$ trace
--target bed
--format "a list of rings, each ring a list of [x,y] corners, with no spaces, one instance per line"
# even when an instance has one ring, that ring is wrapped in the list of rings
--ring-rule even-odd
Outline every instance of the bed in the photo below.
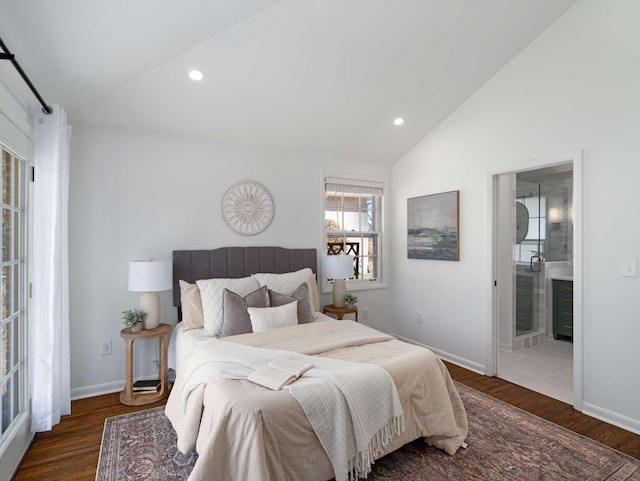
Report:
[[[183,320],[183,308],[179,281],[194,283],[200,279],[223,278],[241,278],[258,273],[274,273],[279,274],[297,271],[308,267],[315,275],[317,271],[317,258],[316,249],[291,249],[276,247],[231,247],[211,250],[178,250],[173,252],[173,303],[178,311],[178,323],[172,331],[168,355],[168,367],[177,371],[181,359],[195,346],[211,337],[201,328],[186,329]],[[332,321],[336,319],[320,312],[319,299],[315,301],[316,307],[314,314],[315,319],[319,321]]]
[[[195,332],[176,329],[172,339],[174,362],[178,369],[176,381],[165,410],[178,436],[178,449],[185,454],[195,449],[199,455],[189,480],[311,481],[344,480],[355,474],[366,474],[372,461],[418,438],[453,455],[467,437],[467,420],[463,405],[448,372],[440,359],[427,349],[400,341],[388,335],[352,321],[337,321],[319,314],[316,299],[312,322],[217,338],[209,329]],[[278,274],[284,278],[307,269],[316,274],[317,256],[315,249],[289,249],[274,247],[237,247],[202,251],[174,251],[174,302],[183,318],[179,281],[194,282],[207,279],[243,279],[255,274]],[[246,380],[246,372],[273,356],[282,356],[308,362],[315,366],[287,388],[273,391]],[[366,438],[368,450],[360,448],[360,426],[356,421],[372,419],[379,415],[390,422],[376,425],[376,436]],[[369,389],[368,394],[358,397],[334,387],[340,383],[354,385],[350,389]],[[331,395],[346,398],[346,409],[333,408]],[[317,418],[331,418],[329,433],[323,431]],[[258,312],[276,312],[269,308]],[[348,443],[343,454],[342,442]],[[279,275],[265,278],[280,279]]]

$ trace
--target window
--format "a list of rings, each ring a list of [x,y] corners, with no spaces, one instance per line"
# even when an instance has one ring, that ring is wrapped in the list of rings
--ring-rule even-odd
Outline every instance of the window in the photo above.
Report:
[[[531,257],[540,254],[543,250],[546,237],[546,197],[541,194],[519,197],[515,200],[524,204],[529,213],[529,223],[526,238],[516,245],[516,262],[530,263]]]
[[[0,430],[0,448],[13,429],[18,418],[26,413],[26,344],[25,291],[24,286],[26,273],[24,256],[25,222],[25,162],[10,153],[0,145],[0,151],[2,158],[2,196],[0,205],[2,218],[2,248],[0,290],[1,303],[0,322],[0,403],[1,407]]]
[[[324,243],[326,255],[334,255],[345,254],[354,256],[354,272],[349,284],[349,289],[363,289],[372,287],[382,282],[384,183],[326,177],[325,182],[324,230]],[[326,279],[324,285],[328,286]]]

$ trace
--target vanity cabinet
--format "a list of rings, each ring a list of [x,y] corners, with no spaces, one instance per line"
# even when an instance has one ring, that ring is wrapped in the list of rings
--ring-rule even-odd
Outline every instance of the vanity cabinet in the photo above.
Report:
[[[573,281],[569,280],[552,279],[553,313],[553,335],[554,339],[566,338],[573,339]]]
[[[515,310],[516,332],[516,336],[531,332],[534,328],[534,279],[531,273],[516,272],[516,303]]]

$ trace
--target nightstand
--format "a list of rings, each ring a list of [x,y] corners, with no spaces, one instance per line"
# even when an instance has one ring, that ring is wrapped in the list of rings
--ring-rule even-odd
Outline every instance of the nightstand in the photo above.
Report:
[[[358,311],[357,307],[350,308],[346,307],[336,307],[332,304],[323,306],[323,314],[331,314],[336,316],[338,320],[342,320],[345,314],[355,314],[355,321],[358,322]]]
[[[149,404],[159,401],[167,397],[169,392],[168,377],[168,345],[172,326],[168,324],[161,324],[153,329],[149,329],[134,333],[128,328],[122,329],[120,335],[125,340],[126,346],[126,379],[124,391],[120,393],[120,403],[131,406],[137,406]],[[160,353],[159,368],[160,390],[155,393],[141,393],[137,394],[133,392],[133,345],[136,340],[152,339],[159,338]]]

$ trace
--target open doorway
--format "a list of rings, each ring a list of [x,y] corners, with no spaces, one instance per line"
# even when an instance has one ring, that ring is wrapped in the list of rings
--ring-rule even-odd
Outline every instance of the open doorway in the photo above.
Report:
[[[574,302],[580,303],[580,296],[574,296],[576,271],[580,275],[581,269],[575,269],[576,255],[576,216],[575,212],[576,192],[575,159],[569,157],[563,162],[539,162],[524,169],[499,173],[494,176],[494,268],[496,287],[494,300],[495,356],[495,374],[501,378],[574,405],[579,409],[582,401],[580,325],[576,330],[576,310],[580,321],[580,309],[574,309]],[[578,187],[578,201],[582,197]]]

